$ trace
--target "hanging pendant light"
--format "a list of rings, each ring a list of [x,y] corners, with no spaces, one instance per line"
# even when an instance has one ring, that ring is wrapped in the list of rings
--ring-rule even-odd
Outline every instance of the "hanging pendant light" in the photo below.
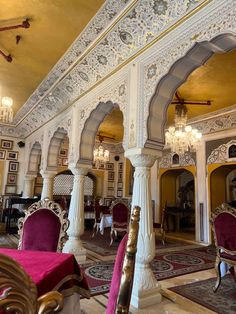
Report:
[[[169,145],[172,152],[179,154],[183,154],[188,151],[195,151],[199,145],[202,137],[202,134],[198,130],[194,128],[193,129],[191,125],[187,125],[187,107],[183,104],[177,104],[175,110],[175,125],[169,127],[167,132],[165,134],[166,145]]]
[[[98,168],[98,167],[100,163],[104,163],[109,162],[109,157],[110,155],[109,150],[105,149],[102,144],[102,142],[104,138],[103,136],[99,135],[99,140],[100,144],[95,148],[93,153],[95,166]]]

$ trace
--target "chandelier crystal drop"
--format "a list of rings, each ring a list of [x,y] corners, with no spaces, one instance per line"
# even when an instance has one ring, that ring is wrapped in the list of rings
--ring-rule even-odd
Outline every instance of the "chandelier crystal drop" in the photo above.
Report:
[[[8,97],[3,97],[1,98],[0,107],[0,122],[7,123],[12,123],[13,121],[13,110],[12,108],[13,102],[12,98]]]
[[[202,137],[202,134],[198,130],[194,128],[193,129],[191,125],[187,125],[187,109],[185,105],[181,104],[176,105],[175,112],[175,126],[170,126],[165,134],[166,144],[168,146],[170,146],[172,152],[179,154],[183,154],[188,151],[195,151],[199,145]]]
[[[94,162],[96,167],[98,167],[100,163],[104,163],[109,162],[109,158],[110,154],[108,150],[103,147],[102,142],[103,139],[100,135],[99,138],[100,143],[97,148],[95,148],[93,153],[94,157]]]

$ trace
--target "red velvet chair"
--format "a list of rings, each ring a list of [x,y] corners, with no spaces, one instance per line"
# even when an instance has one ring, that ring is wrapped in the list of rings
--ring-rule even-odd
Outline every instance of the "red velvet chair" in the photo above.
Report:
[[[212,225],[215,242],[217,257],[216,255],[216,260],[215,267],[217,275],[217,280],[213,291],[216,292],[221,282],[221,276],[220,263],[224,262],[232,266],[232,267],[236,266],[236,208],[232,207],[228,204],[225,203],[218,207],[212,212],[210,221]]]
[[[128,225],[129,219],[129,213],[130,211],[128,202],[122,199],[116,199],[116,200],[112,202],[112,204],[110,208],[112,217],[112,223],[110,235],[111,239],[110,245],[112,245],[113,241],[113,233],[115,233],[116,238],[117,236],[117,232],[127,232]]]
[[[137,247],[138,233],[139,227],[140,207],[135,207],[132,214],[130,223],[129,228],[129,233],[125,235],[119,245],[116,257],[112,279],[110,289],[107,307],[106,310],[106,314],[112,314],[116,313],[121,314],[121,313],[128,314],[129,310],[131,295],[133,283],[135,263],[135,259]]]
[[[95,219],[93,228],[93,232],[92,236],[93,238],[98,231],[99,231],[100,227],[101,220],[101,216],[104,215],[110,214],[110,210],[108,206],[98,204],[100,203],[96,201],[95,203],[94,212]]]
[[[44,199],[31,205],[28,209],[24,210],[25,217],[18,220],[18,226],[19,230],[18,233],[20,237],[18,249],[27,250],[61,252],[63,247],[66,236],[66,231],[69,226],[69,222],[66,211],[61,208],[60,205],[48,199]]]

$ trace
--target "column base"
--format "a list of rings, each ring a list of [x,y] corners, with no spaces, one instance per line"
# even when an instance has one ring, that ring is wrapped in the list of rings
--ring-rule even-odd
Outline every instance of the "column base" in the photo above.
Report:
[[[160,293],[160,286],[158,285],[159,286],[151,289],[139,291],[138,295],[137,296],[134,292],[132,295],[131,301],[131,305],[135,308],[140,309],[156,304],[160,303],[162,301],[162,297]]]
[[[82,245],[82,243],[80,239],[76,238],[69,237],[69,238],[65,244],[63,248],[63,253],[67,253],[74,254],[75,258],[76,258],[77,262],[82,262],[86,261],[86,250]]]

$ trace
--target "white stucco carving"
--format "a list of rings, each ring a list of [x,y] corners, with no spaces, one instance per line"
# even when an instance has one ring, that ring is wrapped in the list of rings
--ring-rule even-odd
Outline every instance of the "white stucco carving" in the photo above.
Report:
[[[220,146],[213,150],[207,160],[207,164],[221,163],[225,163],[236,160],[236,157],[230,158],[229,157],[229,150],[230,146],[235,145],[236,145],[236,140],[232,140],[228,142],[228,143],[220,145]]]

